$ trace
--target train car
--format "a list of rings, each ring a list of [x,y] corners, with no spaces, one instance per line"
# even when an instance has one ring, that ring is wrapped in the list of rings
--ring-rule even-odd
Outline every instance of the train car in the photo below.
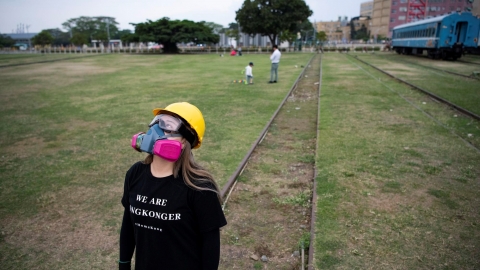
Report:
[[[392,35],[392,49],[400,54],[422,54],[426,51],[429,57],[436,59],[451,59],[455,60],[460,57],[467,51],[475,51],[479,49],[480,45],[479,37],[480,33],[480,18],[474,16],[469,12],[454,13],[405,24],[394,27]]]

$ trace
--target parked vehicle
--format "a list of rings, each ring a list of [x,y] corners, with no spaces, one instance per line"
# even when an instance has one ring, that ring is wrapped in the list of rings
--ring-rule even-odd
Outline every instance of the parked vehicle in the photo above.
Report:
[[[427,19],[398,26],[393,29],[392,40],[392,49],[400,54],[423,54],[424,49],[427,52],[428,56],[434,59],[451,59],[455,60],[461,57],[465,52],[478,50],[480,47],[480,42],[479,38],[480,32],[480,18],[471,14],[470,12],[464,12],[462,13],[455,13]]]

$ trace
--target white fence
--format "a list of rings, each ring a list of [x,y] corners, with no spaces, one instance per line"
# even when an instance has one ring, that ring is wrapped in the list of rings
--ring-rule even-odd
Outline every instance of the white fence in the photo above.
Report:
[[[160,49],[149,49],[145,46],[116,47],[85,47],[60,47],[34,48],[27,50],[19,50],[7,48],[0,49],[0,54],[113,54],[117,53],[136,54],[160,54],[164,52]],[[384,44],[340,44],[338,45],[326,45],[321,47],[324,52],[337,51],[373,51],[384,50]],[[190,54],[215,54],[227,56],[230,55],[231,48],[225,47],[207,46],[203,47],[189,46],[184,47],[178,47],[179,53]],[[253,46],[249,47],[242,47],[242,54],[254,54],[271,53],[272,49],[271,47],[258,47]],[[306,53],[310,53],[320,51],[320,46],[302,46],[301,52]],[[282,47],[278,49],[282,52],[299,52],[298,48],[290,47],[284,48]]]

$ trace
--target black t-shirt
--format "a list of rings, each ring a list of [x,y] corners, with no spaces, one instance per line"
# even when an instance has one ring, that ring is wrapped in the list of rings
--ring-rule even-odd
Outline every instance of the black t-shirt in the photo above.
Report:
[[[184,182],[182,177],[174,178],[173,175],[162,178],[156,178],[151,173],[150,166],[139,162],[131,167],[126,174],[122,204],[130,213],[130,219],[133,225],[136,245],[135,260],[136,269],[201,269],[201,246],[202,242],[201,233],[217,229],[227,224],[226,220],[216,194],[211,191],[199,191],[188,187]]]

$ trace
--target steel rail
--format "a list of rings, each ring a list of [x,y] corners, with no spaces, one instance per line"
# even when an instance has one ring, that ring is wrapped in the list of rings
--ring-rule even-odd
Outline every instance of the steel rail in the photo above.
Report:
[[[299,81],[305,73],[307,68],[310,64],[315,56],[313,55],[300,74],[293,84],[290,90],[282,101],[279,105],[277,109],[272,116],[269,121],[261,132],[256,141],[252,145],[250,149],[244,157],[236,169],[227,182],[223,187],[220,194],[221,198],[224,198],[224,202],[223,207],[227,204],[228,198],[225,199],[225,196],[232,187],[235,182],[237,178],[243,171],[249,159],[253,152],[263,139],[266,135],[266,134],[272,123],[287,100],[292,93],[296,88]]]
[[[315,234],[315,226],[317,202],[317,192],[316,194],[317,187],[317,183],[316,179],[318,174],[317,167],[317,158],[315,158],[314,172],[313,183],[313,191],[311,203],[311,213],[310,218],[311,216],[310,227],[310,239],[308,261],[308,270],[315,270],[314,259]],[[317,115],[316,128],[317,126],[316,134],[316,138],[315,157],[318,153],[318,149],[320,133],[319,124],[320,126],[320,98],[322,82],[322,62],[323,58],[320,55],[320,64],[319,79],[319,83],[317,91]]]
[[[458,76],[463,77],[470,79],[480,80],[480,77],[473,77],[470,75],[466,75],[450,71],[438,68],[427,66],[426,66],[405,60],[404,61],[403,59],[399,61],[401,61],[408,64],[416,65],[422,67],[447,73]]]
[[[362,60],[355,56],[350,56],[363,63],[389,76],[396,80],[397,80],[433,98],[436,100],[441,102],[455,109],[460,112],[477,120],[480,120],[480,116],[448,101],[428,91],[410,83],[387,72],[369,63]]]
[[[459,62],[470,64],[476,65],[480,65],[480,63],[467,61],[463,60],[456,60]]]

